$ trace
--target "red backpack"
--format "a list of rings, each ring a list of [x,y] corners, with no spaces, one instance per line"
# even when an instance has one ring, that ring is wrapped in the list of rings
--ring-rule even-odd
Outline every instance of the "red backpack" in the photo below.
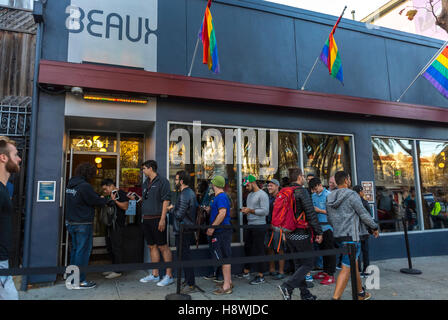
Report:
[[[280,190],[275,200],[272,215],[272,219],[271,223],[274,230],[279,230],[286,233],[292,232],[298,228],[303,229],[308,228],[308,223],[305,218],[305,213],[302,211],[298,218],[295,218],[296,204],[294,193],[298,187],[285,187]]]

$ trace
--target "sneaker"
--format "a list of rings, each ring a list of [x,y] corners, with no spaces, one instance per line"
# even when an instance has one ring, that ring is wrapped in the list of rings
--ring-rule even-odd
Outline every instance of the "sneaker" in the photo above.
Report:
[[[165,275],[163,279],[157,283],[157,286],[161,287],[170,285],[170,284],[174,283],[174,281],[173,277],[169,277],[168,275]]]
[[[84,281],[79,284],[79,287],[75,287],[74,289],[91,289],[96,287],[96,283],[93,281]]]
[[[184,294],[188,294],[192,293],[199,292],[199,291],[196,285],[191,285],[193,286],[187,285],[185,287],[181,289],[181,293]]]
[[[313,279],[323,280],[324,279],[328,276],[327,273],[323,272],[321,272],[317,273],[317,274],[313,276]]]
[[[279,273],[277,275],[272,278],[275,280],[281,280],[285,278],[286,277],[285,274]]]
[[[224,279],[221,277],[215,277],[217,278],[213,279],[213,282],[220,284],[224,283]]]
[[[305,277],[305,280],[308,282],[312,282],[313,281],[313,277],[309,274],[308,273]]]
[[[311,294],[312,293],[307,293],[309,294],[301,295],[301,300],[317,300],[317,297],[316,296]]]
[[[105,278],[110,279],[118,278],[118,277],[122,276],[122,273],[120,273],[112,272],[105,277]]]
[[[335,281],[334,276],[326,275],[328,276],[324,278],[320,283],[320,284],[325,285],[330,285],[335,283]]]
[[[223,283],[217,283],[216,286],[217,288],[221,287],[222,288],[223,287]],[[232,282],[230,286],[231,288],[232,290],[234,288],[234,284]]]
[[[139,281],[143,283],[153,282],[157,282],[161,279],[160,278],[159,276],[156,277],[152,274],[149,275],[145,277],[140,279]]]
[[[337,270],[341,270],[342,269],[342,265],[341,264],[337,264],[336,268]]]
[[[291,291],[283,284],[282,284],[278,286],[279,289],[282,294],[284,300],[291,300],[292,291]]]
[[[251,281],[250,282],[251,285],[256,285],[260,284],[265,283],[265,281],[264,277],[257,276]]]
[[[278,272],[269,272],[269,274],[267,275],[274,277],[278,275],[280,273]]]
[[[371,294],[367,292],[364,290],[360,293],[358,293],[358,300],[369,300],[371,298]]]
[[[371,273],[361,272],[360,274],[361,278],[366,278],[371,275]]]
[[[225,290],[224,291],[223,287],[221,287],[217,288],[217,289],[213,291],[213,294],[217,295],[221,295],[230,294],[233,292],[231,286],[229,289]]]
[[[246,273],[242,272],[242,273],[236,275],[236,278],[243,279],[249,279],[250,277],[250,273]]]
[[[109,274],[113,272],[103,272],[102,275],[105,276],[109,275]]]
[[[212,274],[202,277],[206,280],[215,280],[216,278],[215,274]]]

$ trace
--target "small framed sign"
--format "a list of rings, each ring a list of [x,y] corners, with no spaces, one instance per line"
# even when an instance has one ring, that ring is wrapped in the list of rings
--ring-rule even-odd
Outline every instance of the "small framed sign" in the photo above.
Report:
[[[374,203],[374,182],[372,181],[362,181],[361,184],[363,188],[364,196],[365,194],[365,199],[370,203]]]
[[[37,202],[53,202],[55,201],[56,181],[38,181],[37,196]]]

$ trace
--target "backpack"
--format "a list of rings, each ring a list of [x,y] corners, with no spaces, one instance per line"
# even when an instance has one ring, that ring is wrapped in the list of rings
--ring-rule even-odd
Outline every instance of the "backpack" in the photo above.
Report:
[[[274,230],[279,230],[282,232],[289,233],[297,229],[308,229],[308,223],[305,218],[305,213],[303,210],[300,214],[298,218],[295,217],[296,205],[295,195],[295,191],[299,187],[285,187],[280,190],[275,200],[272,215],[272,219],[271,223]]]
[[[100,213],[100,221],[108,227],[112,226],[115,227],[115,223],[117,218],[117,210],[115,204],[111,205],[107,205],[102,207]]]

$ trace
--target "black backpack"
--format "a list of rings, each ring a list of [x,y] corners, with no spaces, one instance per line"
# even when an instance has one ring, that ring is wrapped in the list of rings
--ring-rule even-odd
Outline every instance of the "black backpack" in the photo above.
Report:
[[[100,213],[100,221],[108,227],[112,227],[115,228],[115,225],[117,217],[117,209],[114,203],[110,205],[109,204],[107,205],[102,207]]]

